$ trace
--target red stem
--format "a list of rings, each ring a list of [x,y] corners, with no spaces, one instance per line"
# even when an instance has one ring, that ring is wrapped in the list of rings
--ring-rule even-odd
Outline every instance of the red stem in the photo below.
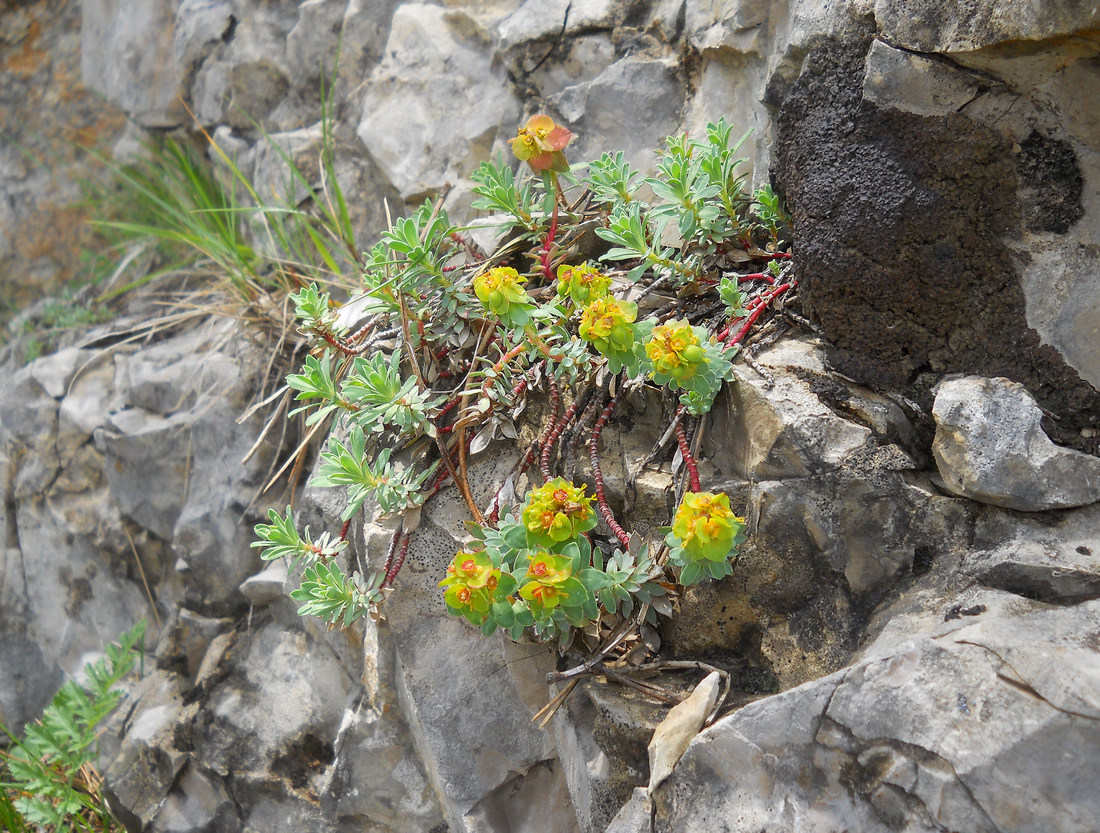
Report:
[[[629,545],[629,536],[616,520],[612,511],[606,500],[604,483],[597,450],[600,436],[617,403],[617,397],[613,397],[601,413],[594,426],[589,441],[590,458],[595,484],[597,506],[603,518],[624,547]]]
[[[729,346],[739,344],[745,337],[751,328],[763,313],[769,304],[784,292],[794,286],[796,282],[792,281],[779,286],[760,298],[758,303],[752,308],[744,322],[733,336],[724,342]]]
[[[687,467],[692,491],[697,492],[702,491],[696,462],[690,449],[682,419],[676,423],[675,431],[677,442],[684,461]],[[681,406],[677,415],[678,418],[682,416],[685,406]]]
[[[392,564],[387,571],[384,579],[380,587],[384,588],[392,585],[397,575],[402,567],[407,554],[411,536],[408,534],[404,534]]]
[[[544,276],[549,283],[553,283],[554,277],[551,268],[551,256],[553,245],[556,235],[558,220],[558,195],[556,191],[550,227],[540,252],[540,261]],[[556,189],[558,188],[556,175],[554,179]]]
[[[400,524],[391,537],[391,539],[383,565],[382,572],[387,575],[392,567],[399,540],[403,530]]]
[[[539,453],[540,471],[545,481],[549,481],[551,477],[549,466],[549,462],[553,440],[557,438],[555,432],[557,428],[560,411],[560,389],[556,381],[548,374],[547,379],[550,392],[550,415],[545,429],[539,441]]]

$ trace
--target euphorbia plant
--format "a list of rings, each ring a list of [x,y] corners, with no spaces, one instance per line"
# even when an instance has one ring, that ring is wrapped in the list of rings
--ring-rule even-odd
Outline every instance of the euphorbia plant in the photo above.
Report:
[[[378,613],[403,564],[419,506],[453,482],[471,514],[469,538],[439,582],[446,609],[481,629],[568,643],[578,628],[597,634],[604,622],[655,621],[656,612],[669,613],[668,587],[728,575],[744,530],[725,495],[703,492],[689,437],[691,418],[705,414],[731,372],[737,348],[766,310],[795,285],[782,263],[785,219],[772,192],[759,192],[755,201],[741,191],[744,178],[725,122],[708,126],[705,142],[672,137],[647,190],[620,153],[591,163],[580,185],[591,193],[566,200],[561,182],[577,182],[565,153],[574,134],[547,115],[535,115],[520,127],[510,147],[535,176],[520,177],[499,158],[474,171],[476,207],[489,208],[512,233],[498,252],[481,253],[452,225],[440,199],[398,220],[363,260],[366,322],[346,321],[329,296],[311,285],[293,297],[303,332],[316,340],[317,350],[288,381],[311,425],[332,417],[339,426],[322,455],[315,485],[349,487],[341,532],[297,533],[290,510],[257,527],[263,558],[287,557],[306,566],[299,611],[346,624],[367,612]],[[600,463],[600,434],[614,419],[617,404],[640,385],[662,386],[680,398],[673,433],[691,485],[663,539],[646,541],[614,517]],[[479,505],[467,479],[468,460],[496,437],[522,437],[517,418],[540,385],[548,391],[542,427],[487,505]],[[342,571],[348,526],[361,509],[398,519],[384,559],[372,558],[370,575]],[[598,261],[587,260],[574,244],[587,226],[613,245]],[[644,314],[638,299],[656,290],[674,290],[677,299],[664,308]],[[590,472],[562,476],[586,432]],[[664,230],[673,221],[683,242],[669,246]],[[768,266],[743,275],[734,269],[755,259]]]

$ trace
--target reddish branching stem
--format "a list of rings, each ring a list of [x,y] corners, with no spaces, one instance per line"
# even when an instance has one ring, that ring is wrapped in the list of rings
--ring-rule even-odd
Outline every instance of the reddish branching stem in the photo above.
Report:
[[[400,525],[393,532],[382,567],[382,571],[387,577],[393,565],[394,560],[403,531],[403,527]]]
[[[556,237],[558,221],[558,195],[556,192],[550,227],[540,252],[540,262],[544,276],[548,283],[553,283],[554,279],[551,262],[554,243]],[[555,175],[554,180],[557,189],[557,179]]]
[[[400,544],[396,549],[396,553],[391,564],[387,567],[385,577],[380,587],[392,587],[394,581],[397,575],[400,571],[406,558],[411,536],[408,534],[402,534],[400,538]]]
[[[681,455],[687,468],[692,492],[701,492],[700,479],[696,462],[692,453],[680,413],[678,413],[675,431],[677,441]],[[678,411],[682,412],[686,409],[682,405]]]
[[[351,518],[349,517],[343,524],[341,528],[338,540],[341,542],[347,540],[348,533],[350,528]]]
[[[571,423],[576,415],[581,400],[578,398],[573,401],[559,420],[553,424],[551,429],[539,446],[540,467],[546,480],[549,480],[549,461],[556,443],[563,432]]]
[[[598,510],[624,548],[629,545],[629,536],[616,520],[612,511],[606,500],[605,488],[598,453],[598,447],[599,439],[603,429],[613,412],[618,400],[617,396],[612,398],[601,413],[594,426],[589,439],[590,460],[594,478]]]
[[[759,302],[749,311],[749,315],[734,334],[726,341],[726,345],[736,345],[742,341],[770,303],[790,288],[796,284],[792,281],[781,285],[760,297]]]
[[[540,471],[545,481],[549,481],[551,477],[549,462],[553,443],[560,431],[558,427],[558,420],[560,413],[561,394],[559,384],[548,374],[547,379],[550,395],[550,412],[547,424],[539,440],[539,457]]]

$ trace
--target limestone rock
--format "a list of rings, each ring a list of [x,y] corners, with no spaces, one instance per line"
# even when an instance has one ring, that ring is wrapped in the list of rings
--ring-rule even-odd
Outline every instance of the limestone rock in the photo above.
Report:
[[[884,34],[893,42],[906,49],[925,52],[966,52],[1011,41],[1042,41],[1096,28],[1100,21],[1100,9],[1066,1],[1050,3],[1032,0],[1006,7],[989,0],[972,4],[965,12],[928,0],[917,2],[899,2],[895,0],[876,0],[874,10],[875,17]]]
[[[863,93],[864,99],[883,107],[889,107],[924,116],[945,116],[959,110],[976,97],[981,86],[979,77],[961,72],[943,62],[920,56],[890,46],[876,39],[872,44],[867,56]]]
[[[975,527],[975,547],[966,555],[962,566],[963,571],[979,580],[985,586],[1056,604],[1067,604],[1100,597],[1100,506],[1092,505],[1077,510],[1061,513],[1054,519],[1010,516],[1006,513],[985,513]]]
[[[143,2],[139,0],[83,0],[83,25],[81,35],[81,70],[86,85],[102,93],[114,104],[148,127],[173,127],[187,118],[182,99],[183,68],[173,60],[175,36],[172,4],[165,2]]]
[[[385,58],[372,74],[366,92],[358,135],[372,157],[404,200],[417,200],[440,189],[445,182],[467,175],[489,157],[495,141],[512,136],[520,111],[505,72],[491,60],[492,34],[466,12],[430,5],[404,4],[394,14]],[[447,102],[447,111],[438,102]]]
[[[565,124],[579,134],[570,147],[570,156],[581,159],[598,158],[602,153],[623,150],[626,160],[643,173],[652,173],[654,169],[653,149],[660,146],[666,137],[676,132],[680,122],[686,90],[685,78],[672,60],[634,56],[620,59],[591,80],[567,87],[550,97],[551,104],[562,114]],[[623,89],[633,90],[629,97],[622,96]]]
[[[944,623],[939,632],[908,639],[887,654],[743,708],[698,736],[667,783],[656,791],[656,831],[757,829],[792,831],[840,826],[876,832],[904,825],[907,830],[1090,830],[1100,819],[1100,804],[1079,767],[1100,753],[1100,710],[1094,681],[1100,667],[1086,635],[1095,631],[1100,610],[1094,601],[1069,608],[1043,609],[1004,619]]]
[[[1018,511],[1039,511],[1085,505],[1100,500],[1100,459],[1055,445],[1041,429],[1041,411],[1025,387],[1002,378],[986,379],[971,377],[943,382],[938,389],[934,410],[937,428],[933,449],[938,470],[947,488],[956,494]]]

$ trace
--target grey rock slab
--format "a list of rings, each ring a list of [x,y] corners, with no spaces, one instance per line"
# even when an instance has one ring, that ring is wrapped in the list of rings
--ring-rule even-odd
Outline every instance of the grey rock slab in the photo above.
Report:
[[[237,637],[236,643],[215,663],[220,669],[207,684],[211,691],[204,715],[205,731],[195,733],[195,760],[224,778],[229,773],[269,778],[281,768],[302,766],[302,783],[318,787],[323,768],[331,759],[331,746],[336,736],[353,682],[330,648],[301,632],[288,631],[276,623],[267,623]]]
[[[182,773],[159,807],[154,821],[155,829],[177,833],[197,833],[204,830],[236,830],[239,826],[234,802],[222,780],[215,775],[196,766],[188,766]],[[272,832],[281,829],[277,827],[271,827]]]
[[[656,728],[667,715],[668,708],[624,687],[590,680],[581,682],[554,716],[553,724],[555,741],[580,828],[585,833],[602,833],[640,787],[644,791],[650,775],[647,747]]]
[[[202,61],[195,71],[191,84],[192,107],[197,118],[206,124],[228,123],[233,126],[247,129],[255,122],[268,119],[284,99],[290,87],[290,70],[287,63],[287,38],[298,20],[297,4],[274,2],[251,5],[247,14],[235,14],[236,23],[231,27],[232,37],[217,44]],[[297,113],[297,123],[301,125],[301,114]],[[277,124],[276,129],[284,129],[286,125]],[[317,115],[311,115],[309,121],[315,120]]]
[[[578,832],[577,821],[559,760],[550,759],[536,764],[523,773],[518,774],[485,797],[463,818],[467,829],[496,833],[503,830],[512,833],[543,833],[548,830],[557,833],[574,833]]]
[[[429,5],[404,4],[395,11],[383,62],[372,72],[366,90],[358,136],[389,181],[407,201],[439,190],[444,183],[466,176],[488,158],[496,140],[512,136],[519,113],[518,102],[503,67],[492,60],[493,35],[465,11]]]
[[[175,675],[157,671],[146,677],[128,694],[124,707],[128,713],[121,730],[122,742],[110,766],[104,774],[107,796],[111,806],[124,818],[144,826],[157,816],[166,796],[189,759],[188,753],[175,745],[174,732],[183,715],[182,690]]]
[[[646,788],[636,788],[629,801],[625,804],[606,829],[606,833],[653,833],[653,801]]]
[[[178,670],[194,681],[212,640],[220,634],[230,631],[233,623],[231,619],[206,617],[185,608],[179,608],[172,622],[164,630],[155,648],[154,654],[161,667],[170,667]]]
[[[33,364],[16,372],[6,386],[5,394],[0,400],[0,446],[6,453],[9,468],[8,481],[11,486],[13,498],[19,499],[44,492],[54,479],[60,466],[56,440],[58,419],[56,402],[33,377]]]
[[[687,85],[679,65],[671,59],[630,56],[616,61],[590,81],[567,87],[550,97],[550,102],[560,112],[566,126],[578,133],[569,150],[570,159],[595,159],[605,152],[613,153],[622,150],[627,161],[644,174],[652,174],[656,168],[653,149],[659,147],[666,137],[678,131],[687,94]],[[622,95],[627,88],[631,95]]]
[[[35,497],[19,501],[15,510],[23,569],[23,614],[28,637],[40,646],[46,664],[57,664],[70,677],[79,673],[90,656],[98,655],[102,648],[148,612],[147,596],[139,580],[131,580],[125,575],[132,563],[120,563],[112,555],[125,539],[120,533],[120,518],[107,499],[106,491],[102,489],[89,495]],[[150,623],[150,638],[155,638],[155,630]]]
[[[82,353],[78,348],[69,347],[36,360],[30,365],[33,378],[39,383],[49,396],[58,399],[64,396],[79,364],[89,358],[89,354]]]
[[[864,100],[882,107],[890,107],[923,116],[944,116],[958,111],[976,97],[982,85],[978,76],[963,72],[948,63],[894,48],[876,39],[868,52],[863,89]]]
[[[85,85],[103,94],[110,102],[147,127],[175,127],[188,117],[183,105],[183,69],[174,59],[174,6],[170,2],[139,0],[82,0],[83,24],[81,31],[81,73]]]
[[[820,349],[810,343],[794,341],[780,344],[761,352],[756,361],[770,374],[766,377],[744,363],[734,364],[735,377],[712,411],[711,428],[707,433],[707,443],[719,468],[753,480],[766,480],[803,477],[839,468],[848,460],[876,445],[872,429],[841,416],[823,400],[822,390],[840,389],[846,402],[850,397],[845,386],[833,381],[827,385],[815,384],[814,379],[826,379]]]
[[[286,563],[279,561],[269,562],[262,571],[244,580],[239,587],[240,592],[256,607],[262,607],[284,598],[287,575]]]
[[[980,620],[936,637],[919,636],[903,641],[887,654],[745,707],[706,730],[692,744],[667,783],[655,792],[657,831],[727,831],[765,828],[778,833],[833,829],[877,830],[1070,831],[1095,829],[1100,817],[1100,802],[1083,763],[1100,755],[1100,723],[1097,719],[1096,676],[1100,668],[1095,642],[1100,603],[1090,602],[1076,606]]]
[[[59,455],[64,463],[82,445],[90,439],[95,429],[106,425],[109,413],[122,406],[114,386],[115,368],[108,355],[98,354],[90,363],[86,359],[93,357],[86,355],[82,367],[65,392],[59,408],[58,443]]]
[[[977,578],[983,585],[1052,603],[1071,603],[1100,597],[1100,504],[1060,513],[1054,517],[1033,518],[993,512],[985,513],[976,525],[974,549],[966,555],[961,570]]]
[[[1093,4],[1066,0],[1027,0],[1006,4],[991,0],[978,0],[965,5],[945,4],[932,0],[874,0],[874,15],[881,34],[902,48],[922,52],[939,52],[944,53],[967,52],[1011,41],[1042,41],[1094,30],[1100,25],[1100,9]]]
[[[1029,392],[1023,386],[1003,378],[968,377],[944,381],[937,390],[933,413],[937,426],[933,449],[938,470],[946,486],[953,494],[1020,511],[1034,511],[1081,506],[1100,500],[1100,458],[1055,445],[1044,433],[1041,425],[1042,413]]]
[[[16,735],[22,736],[24,724],[37,719],[65,680],[63,673],[56,663],[48,661],[37,643],[15,629],[12,623],[5,623],[5,630],[0,633],[0,667],[4,668],[0,679],[0,722]],[[19,551],[9,550],[0,556],[4,560],[3,579],[7,579],[7,566]]]
[[[170,541],[186,496],[189,471],[187,450],[188,444],[186,414],[169,419],[138,409],[127,409],[111,415],[107,426],[95,431],[96,446],[107,456],[106,472],[113,499],[122,513],[163,540]]]

